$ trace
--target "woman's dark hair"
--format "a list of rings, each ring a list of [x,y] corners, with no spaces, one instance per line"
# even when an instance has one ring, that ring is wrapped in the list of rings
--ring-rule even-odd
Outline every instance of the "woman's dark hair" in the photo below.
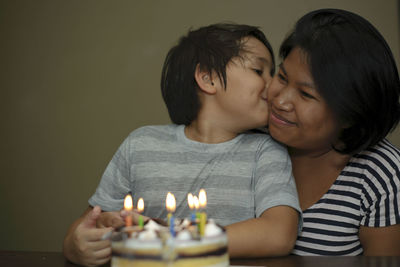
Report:
[[[172,123],[188,125],[197,117],[200,106],[200,101],[198,95],[198,86],[195,79],[195,72],[198,64],[200,70],[210,73],[215,72],[223,83],[226,89],[226,66],[231,59],[238,57],[245,48],[244,37],[254,37],[264,44],[271,54],[272,60],[271,76],[275,71],[275,65],[273,52],[270,44],[263,33],[257,27],[245,25],[221,23],[211,25],[194,30],[189,30],[188,34],[180,39],[177,45],[171,48],[167,55],[163,66],[161,80],[161,89],[163,98],[168,110]]]
[[[398,72],[391,50],[384,39],[374,26],[365,19],[358,15],[347,11],[335,9],[320,9],[309,13],[302,17],[296,24],[294,29],[281,45],[279,55],[284,60],[295,47],[299,47],[304,53],[307,59],[310,70],[318,91],[325,100],[335,115],[340,124],[344,129],[338,139],[343,143],[342,146],[333,147],[336,151],[346,154],[352,154],[371,146],[375,145],[398,125],[400,114],[399,98],[400,86]]]

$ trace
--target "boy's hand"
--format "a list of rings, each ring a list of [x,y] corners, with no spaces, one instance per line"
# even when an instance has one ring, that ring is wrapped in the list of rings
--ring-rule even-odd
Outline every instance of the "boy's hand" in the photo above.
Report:
[[[138,210],[127,211],[123,209],[119,213],[120,215],[123,219],[125,222],[125,218],[129,215],[133,216],[132,217],[133,226],[134,225],[138,225],[139,223],[139,216],[142,216],[143,218],[143,222],[147,222],[151,218],[146,216],[140,215],[140,213],[136,211]]]
[[[64,241],[64,255],[72,262],[86,266],[97,266],[105,263],[109,261],[111,257],[111,244],[110,240],[101,240],[101,237],[106,233],[112,230],[112,228],[96,228],[96,220],[100,217],[101,211],[100,207],[97,206],[92,209],[87,210],[81,219],[71,228]]]
[[[126,221],[126,217],[129,215],[132,216],[132,221],[133,225],[138,225],[138,224],[140,213],[137,212],[137,210],[127,211],[123,209],[121,211],[103,212],[100,214],[96,222],[97,229],[98,228],[103,228],[112,227],[116,229],[125,225]],[[144,223],[145,222],[151,218],[144,216],[142,215]]]
[[[112,211],[114,212],[102,212],[99,216],[96,222],[97,229],[98,228],[103,228],[112,227],[115,229],[125,225],[125,223],[124,219],[120,214],[120,212],[116,211]]]

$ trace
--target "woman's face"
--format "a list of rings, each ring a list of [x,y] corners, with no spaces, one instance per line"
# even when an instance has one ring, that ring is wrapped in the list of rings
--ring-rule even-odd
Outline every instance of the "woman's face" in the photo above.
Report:
[[[331,149],[332,145],[336,142],[339,130],[339,128],[332,112],[323,98],[318,92],[315,85],[307,63],[306,54],[298,48],[294,48],[280,66],[278,73],[274,77],[268,89],[268,100],[270,108],[269,117],[269,130],[271,135],[277,140],[296,150],[309,151],[317,153],[323,153]]]

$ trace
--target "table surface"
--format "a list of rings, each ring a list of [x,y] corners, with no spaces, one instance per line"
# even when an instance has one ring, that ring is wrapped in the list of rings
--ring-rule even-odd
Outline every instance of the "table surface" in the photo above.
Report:
[[[370,267],[400,267],[400,257],[371,257],[359,256],[353,257],[349,256],[345,257],[339,257],[291,256],[287,256],[285,257],[254,259],[239,259],[231,260],[231,265],[246,266],[288,267],[295,267],[299,266],[304,267],[316,266],[323,267],[339,266],[340,267],[357,267],[361,266]],[[37,252],[15,251],[0,251],[0,266],[9,267],[23,267],[27,266],[32,267],[72,267],[77,266],[67,261],[63,256],[61,252]],[[111,265],[107,264],[102,267],[108,267]]]

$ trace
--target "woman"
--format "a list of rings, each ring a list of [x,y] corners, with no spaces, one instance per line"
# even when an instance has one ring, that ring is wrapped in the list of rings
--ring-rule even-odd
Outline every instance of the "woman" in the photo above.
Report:
[[[400,114],[399,97],[400,88],[398,72],[391,51],[383,38],[371,24],[360,16],[347,11],[332,9],[323,9],[308,13],[298,21],[293,32],[285,39],[280,49],[280,55],[283,61],[269,88],[268,99],[270,106],[269,126],[270,134],[277,140],[288,146],[304,218],[303,229],[299,236],[293,253],[300,255],[400,255],[400,171],[400,151],[384,138],[398,123]]]

